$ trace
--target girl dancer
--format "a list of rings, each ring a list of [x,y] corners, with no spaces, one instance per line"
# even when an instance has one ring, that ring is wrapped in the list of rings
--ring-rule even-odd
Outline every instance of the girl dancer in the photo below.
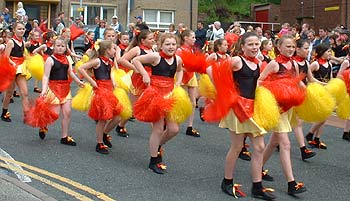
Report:
[[[332,78],[332,66],[330,62],[328,60],[330,59],[331,55],[331,49],[329,45],[323,44],[321,44],[316,47],[315,51],[316,55],[316,60],[312,63],[310,65],[310,70],[313,74],[314,77],[316,81],[324,85]],[[313,124],[309,132],[305,137],[309,144],[316,148],[323,149],[327,149],[327,148],[326,144],[321,141],[320,142],[320,137],[322,134],[323,127],[325,123],[325,121],[323,122]]]
[[[125,68],[134,70],[134,71],[131,77],[132,82],[131,91],[131,101],[134,102],[142,93],[147,86],[142,82],[142,77],[140,73],[136,70],[134,65],[130,61],[137,56],[141,55],[145,55],[153,52],[152,47],[154,43],[154,35],[151,31],[147,30],[135,30],[135,36],[132,41],[128,48],[125,50],[126,52],[122,57],[118,59],[118,65],[122,66]],[[129,135],[125,127],[127,121],[123,121],[116,127],[116,131],[118,135],[124,137],[128,137]],[[144,64],[146,71],[151,75],[151,69],[148,64]]]
[[[303,82],[306,86],[308,81],[314,81],[314,79],[308,67],[309,63],[306,60],[307,56],[309,52],[309,42],[306,40],[301,39],[296,42],[296,54],[293,58],[293,59],[297,64],[299,69],[299,73],[303,73],[305,76],[304,80],[303,78]],[[294,133],[299,145],[301,153],[302,160],[304,160],[315,156],[317,154],[316,153],[306,148],[304,140],[304,136],[302,126],[303,122],[302,120],[298,118],[297,121],[297,126],[294,127]]]
[[[47,58],[45,64],[44,71],[44,75],[42,81],[42,91],[40,95],[41,97],[45,97],[45,100],[51,104],[55,105],[54,109],[57,114],[62,110],[62,120],[61,124],[62,128],[61,135],[61,144],[76,146],[76,143],[72,137],[68,135],[68,131],[70,123],[71,115],[71,100],[72,98],[70,90],[70,82],[68,78],[69,77],[71,78],[81,87],[85,86],[72,71],[72,67],[69,63],[65,53],[67,49],[67,45],[64,38],[57,38],[54,43],[54,51],[53,55]],[[44,139],[48,131],[46,127],[39,130],[39,138]]]
[[[242,144],[246,136],[249,137],[252,143],[254,151],[252,155],[252,165],[251,169],[253,182],[252,189],[252,193],[253,197],[266,200],[271,200],[276,197],[271,193],[271,189],[267,189],[262,186],[262,176],[261,172],[263,160],[264,140],[264,134],[267,132],[262,128],[251,118],[253,113],[254,105],[255,91],[260,72],[259,65],[259,61],[256,57],[259,51],[260,43],[258,36],[255,33],[251,32],[243,34],[240,43],[240,48],[243,52],[242,56],[236,56],[231,59],[229,65],[224,67],[214,68],[209,67],[207,71],[209,75],[212,74],[214,81],[214,83],[218,91],[218,97],[221,97],[219,93],[225,93],[232,94],[229,92],[238,88],[238,102],[236,105],[228,104],[232,107],[226,117],[222,118],[219,127],[229,129],[231,136],[231,145],[229,151],[227,152],[225,164],[225,174],[221,186],[222,191],[229,195],[236,197],[241,197],[246,195],[238,189],[240,185],[233,183],[233,174],[238,156],[242,148]],[[222,74],[226,74],[232,76],[231,81],[232,83],[223,77]],[[219,87],[225,87],[225,90],[219,89]],[[219,99],[217,104],[225,105],[220,103]],[[243,103],[244,108],[240,107]]]
[[[114,66],[114,62],[110,59],[115,56],[115,47],[113,42],[109,40],[105,40],[101,41],[96,41],[95,44],[96,47],[93,51],[93,56],[91,60],[80,67],[79,71],[84,78],[94,87],[94,96],[91,102],[91,106],[88,115],[93,119],[97,121],[96,130],[97,145],[96,146],[96,152],[103,154],[109,154],[108,147],[112,148],[111,140],[111,136],[107,133],[113,129],[116,121],[119,121],[119,115],[122,109],[122,107],[119,103],[118,99],[114,96],[113,91],[113,83],[111,77],[111,70]],[[94,72],[94,79],[88,75],[87,70],[92,68]],[[108,120],[112,120],[110,121],[107,123]]]
[[[275,150],[277,145],[281,148],[279,153],[283,171],[288,182],[288,194],[295,194],[304,192],[306,189],[303,183],[297,183],[294,178],[292,170],[292,166],[290,156],[290,143],[288,135],[292,130],[290,123],[291,109],[289,108],[284,108],[285,112],[281,114],[279,125],[275,129],[271,136],[267,145],[264,151],[264,155],[263,164],[269,159]],[[276,59],[271,61],[266,67],[259,77],[259,82],[263,81],[269,76],[277,77],[278,78],[287,76],[291,79],[298,75],[298,68],[295,64],[291,59],[294,53],[295,49],[295,41],[292,35],[283,35],[279,40],[277,44],[277,48],[280,54]],[[283,108],[283,104],[279,106]],[[278,79],[274,81],[277,83]],[[295,99],[292,96],[291,99]]]
[[[198,85],[196,76],[194,72],[188,72],[184,71],[184,76],[182,81],[182,85],[187,91],[189,95],[193,105],[193,112],[191,116],[189,117],[188,126],[186,131],[186,135],[192,136],[195,137],[200,137],[200,135],[198,131],[194,129],[193,128],[193,124],[195,112],[196,103],[197,89]],[[180,33],[181,47],[177,50],[177,54],[180,55],[182,51],[193,51],[194,46],[195,42],[195,33],[191,30],[186,29]]]
[[[182,68],[182,61],[180,57],[175,54],[177,46],[176,36],[174,34],[166,33],[161,36],[160,43],[160,53],[151,53],[134,58],[133,62],[138,71],[141,73],[144,83],[151,86],[156,92],[147,90],[151,88],[146,89],[141,97],[135,104],[135,118],[144,117],[138,113],[138,111],[143,112],[151,107],[152,102],[155,104],[153,109],[158,108],[156,111],[160,111],[160,116],[156,115],[156,117],[152,122],[152,132],[149,141],[150,153],[151,157],[149,167],[154,172],[158,174],[164,174],[165,167],[162,163],[162,156],[159,152],[161,146],[174,137],[179,132],[179,124],[168,118],[167,112],[163,111],[165,109],[161,106],[169,100],[175,85],[176,86],[180,85],[183,73]],[[154,100],[147,103],[143,101],[143,97],[148,96],[158,96],[155,94],[158,94],[161,100]],[[151,76],[144,67],[145,63],[151,66]],[[141,106],[142,110],[137,110],[137,105]],[[174,83],[174,77],[176,73],[176,83]],[[170,107],[172,106],[166,105],[164,107]],[[166,125],[166,129],[164,131],[164,125]],[[149,115],[144,118],[149,118]]]
[[[8,111],[10,100],[15,88],[15,83],[20,91],[21,96],[22,100],[22,107],[25,118],[26,113],[29,109],[28,93],[26,77],[29,75],[24,64],[24,44],[23,37],[25,30],[25,25],[21,22],[15,22],[13,29],[13,35],[12,39],[7,42],[6,47],[4,52],[5,56],[10,58],[10,62],[16,69],[16,76],[13,82],[6,91],[4,97],[2,106],[3,110],[2,109],[1,119],[6,122],[11,122],[10,114]]]

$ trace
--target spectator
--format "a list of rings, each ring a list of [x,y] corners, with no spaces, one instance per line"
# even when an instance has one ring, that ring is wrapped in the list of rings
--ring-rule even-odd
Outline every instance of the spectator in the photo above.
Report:
[[[289,33],[290,25],[289,23],[284,23],[282,26],[282,28],[279,33],[280,36],[284,35]]]
[[[57,18],[55,19],[56,29],[53,30],[56,32],[56,35],[60,35],[62,31],[65,27],[61,21],[61,19],[59,18]]]
[[[32,30],[36,32],[39,32],[40,34],[40,36],[43,32],[39,26],[39,21],[35,19],[34,21],[33,19],[33,26]]]
[[[306,31],[307,39],[308,40],[310,45],[309,46],[309,53],[307,59],[309,61],[311,61],[312,57],[313,54],[316,46],[314,45],[316,40],[315,33],[315,31],[311,29],[311,31],[310,29],[307,33]]]
[[[7,29],[8,27],[8,25],[5,20],[4,15],[0,15],[0,29],[3,30]]]
[[[213,29],[213,33],[211,39],[211,40],[222,39],[224,38],[224,31],[221,27],[221,23],[219,21],[215,21],[213,25],[210,27]]]
[[[233,27],[238,27],[240,30],[240,35],[242,35],[246,32],[244,28],[240,26],[242,25],[238,22],[234,22],[233,25]]]
[[[64,26],[65,28],[66,26],[64,20],[64,18],[65,16],[63,11],[62,11],[58,13],[58,19],[59,17],[61,22]]]
[[[23,9],[23,4],[22,2],[18,2],[17,7],[18,5],[18,8],[16,12],[16,16],[19,21],[23,21],[24,19],[25,14],[26,16],[26,12],[24,8]]]
[[[272,34],[271,30],[265,30],[264,33],[264,37],[268,40],[273,40]]]
[[[6,23],[9,24],[10,22],[11,17],[9,13],[9,9],[8,8],[4,8],[3,12],[2,12],[1,16],[3,16]]]
[[[25,27],[25,32],[23,37],[24,37],[26,41],[28,37],[30,32],[32,31],[32,26],[28,21],[28,17],[26,14],[23,19],[23,23]]]
[[[134,35],[135,25],[134,23],[129,23],[128,26],[128,32],[127,30],[129,37],[129,41],[132,41]]]
[[[134,18],[136,19],[136,24],[135,26],[140,30],[145,30],[145,29],[149,30],[149,28],[143,20],[142,16],[138,16]]]
[[[326,28],[322,27],[320,27],[319,30],[319,39],[316,40],[314,46],[315,44],[315,47],[320,44],[324,44],[322,43],[329,45],[330,45],[328,33],[328,30]]]
[[[164,32],[169,33],[176,34],[175,25],[174,24],[170,24],[168,28],[169,29]]]
[[[175,35],[179,35],[178,36],[182,33],[182,31],[186,29],[185,25],[183,24],[185,23],[179,23],[177,27],[177,29]]]
[[[118,33],[123,32],[123,28],[122,25],[118,22],[118,18],[117,16],[113,16],[112,19],[111,28],[113,28],[117,34]]]
[[[100,19],[99,16],[96,16],[94,19],[94,21],[95,25],[99,26]]]
[[[258,37],[260,41],[261,42],[265,40],[266,40],[268,39],[263,36],[263,32],[262,28],[258,26],[258,27],[255,28],[255,31],[258,36]]]
[[[206,30],[204,28],[204,23],[200,21],[197,24],[197,30],[195,32],[196,41],[195,42],[195,46],[200,49],[204,46],[206,39]]]
[[[94,41],[96,41],[98,39],[103,39],[103,35],[106,27],[106,21],[104,20],[100,20],[99,22],[99,26],[97,27],[96,28],[94,32],[95,36],[94,34]]]
[[[308,39],[307,34],[307,33],[310,29],[310,25],[306,23],[305,22],[302,26],[300,34],[301,39]]]

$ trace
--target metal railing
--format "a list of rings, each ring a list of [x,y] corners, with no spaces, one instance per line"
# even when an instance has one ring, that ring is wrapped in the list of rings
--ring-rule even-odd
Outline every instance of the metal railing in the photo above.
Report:
[[[271,31],[272,29],[273,31],[275,26],[280,26],[280,23],[276,23],[264,22],[248,21],[235,21],[241,24],[242,25],[260,25],[260,26],[263,30],[265,25],[265,27],[267,26],[271,26]]]

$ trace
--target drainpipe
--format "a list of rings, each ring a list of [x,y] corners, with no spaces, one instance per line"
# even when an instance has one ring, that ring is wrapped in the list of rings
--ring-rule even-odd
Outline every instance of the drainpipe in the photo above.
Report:
[[[130,0],[128,0],[127,3],[127,23],[126,28],[130,22],[130,9],[131,11],[130,4]]]
[[[348,20],[348,0],[346,0],[345,3],[345,21],[346,27],[349,27]]]
[[[193,0],[190,0],[190,29],[193,30],[193,21],[192,23],[193,17]]]

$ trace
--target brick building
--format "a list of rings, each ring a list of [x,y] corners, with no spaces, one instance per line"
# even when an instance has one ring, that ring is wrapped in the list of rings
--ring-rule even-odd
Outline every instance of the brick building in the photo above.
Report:
[[[198,4],[198,0],[179,0],[175,1],[171,0],[22,0],[30,20],[37,19],[49,19],[51,23],[59,11],[64,11],[66,18],[71,17],[77,17],[83,14],[85,24],[91,25],[94,24],[94,18],[97,16],[110,22],[112,16],[117,15],[119,18],[119,22],[125,27],[130,22],[135,22],[134,16],[142,16],[145,22],[154,30],[156,29],[163,30],[167,29],[169,24],[173,23],[177,24],[181,22],[191,28],[195,29],[197,24]],[[12,13],[17,7],[18,0],[0,0],[0,8],[8,7]]]
[[[281,0],[280,11],[280,22],[288,22],[292,24],[297,22],[300,23],[308,23],[317,30],[320,26],[324,26],[329,28],[333,28],[341,24],[347,26],[345,27],[350,27],[349,21],[350,7],[350,0]]]

